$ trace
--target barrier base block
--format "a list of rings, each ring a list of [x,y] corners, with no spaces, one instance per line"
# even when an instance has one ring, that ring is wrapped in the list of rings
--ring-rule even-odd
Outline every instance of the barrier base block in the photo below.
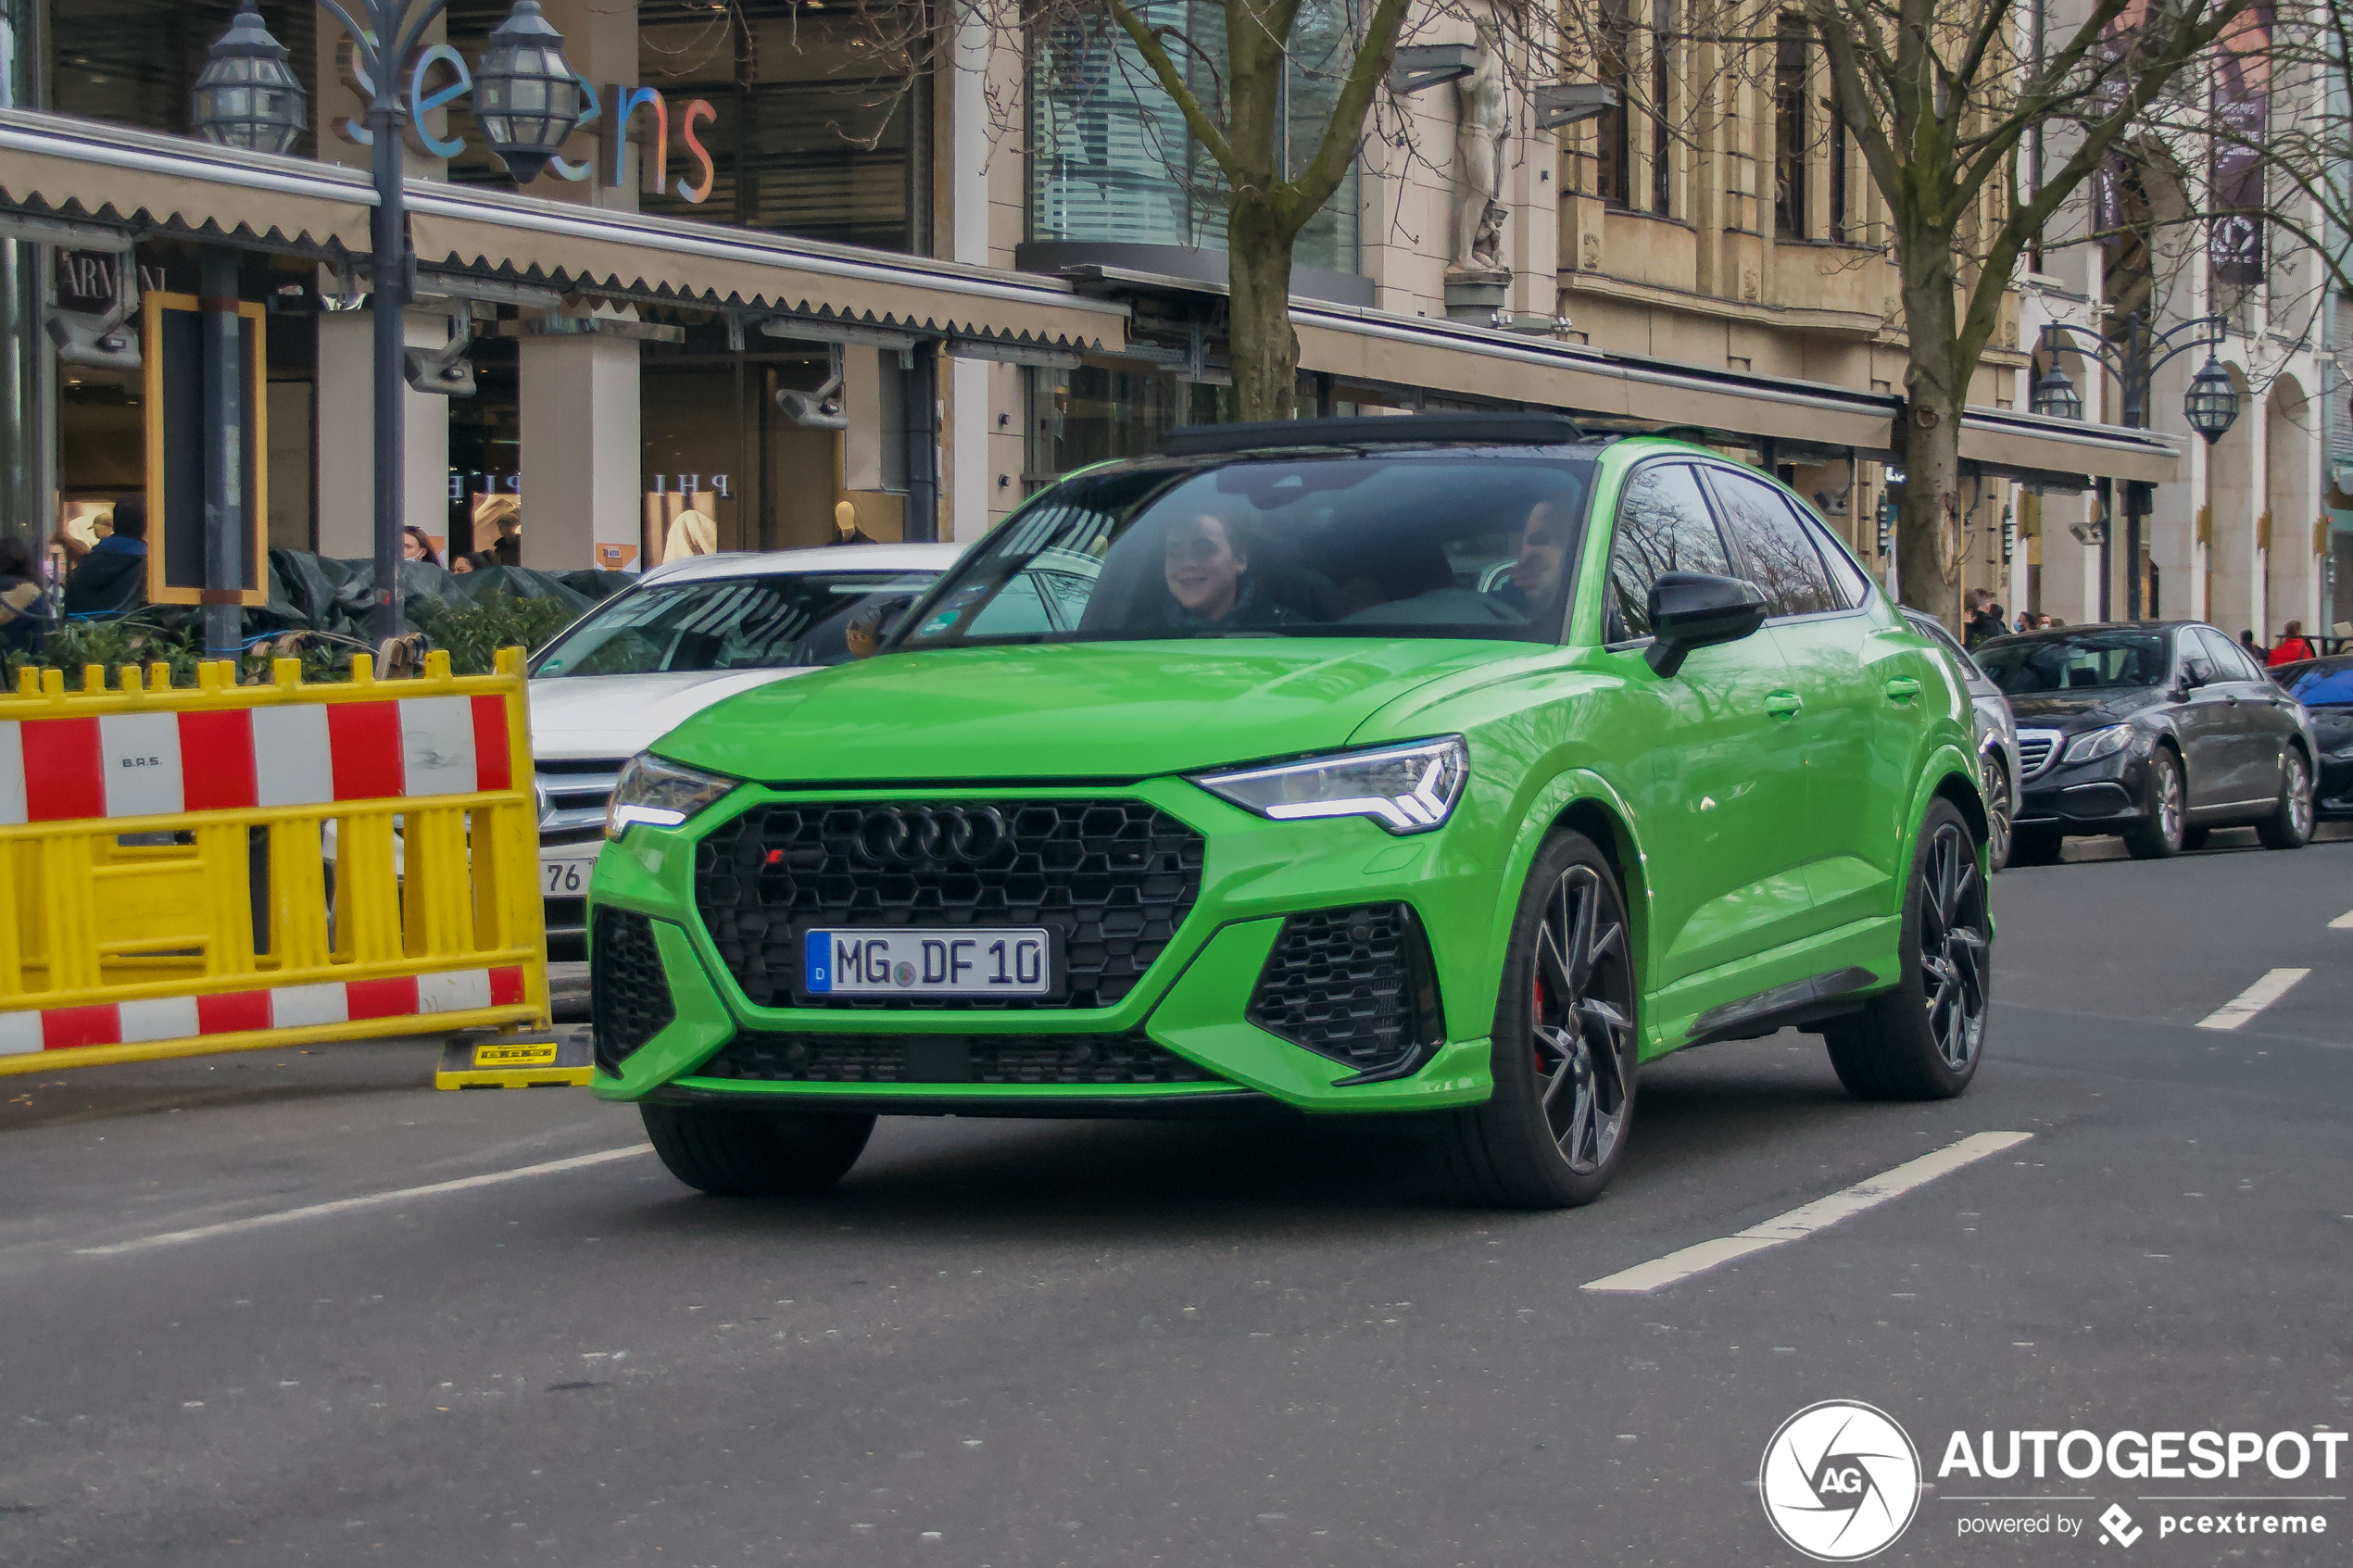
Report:
[[[594,1071],[590,1032],[578,1028],[560,1031],[472,1031],[454,1035],[446,1043],[434,1084],[437,1090],[586,1085]]]

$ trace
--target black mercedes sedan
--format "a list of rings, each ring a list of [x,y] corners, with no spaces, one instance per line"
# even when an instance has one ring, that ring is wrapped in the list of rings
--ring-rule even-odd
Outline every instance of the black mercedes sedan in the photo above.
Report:
[[[2054,860],[2067,834],[2120,835],[2136,858],[2164,858],[2198,846],[2216,826],[2255,825],[2267,847],[2294,849],[2308,842],[2313,829],[2315,769],[2322,751],[2305,709],[2226,635],[2203,623],[2158,621],[2088,625],[1988,640],[1973,650],[1980,664],[2007,696],[2016,718],[2022,779],[2013,837],[2013,864]]]
[[[2342,654],[2276,666],[2271,672],[2274,681],[2307,709],[2318,750],[2317,809],[2324,817],[2353,817],[2353,654]]]

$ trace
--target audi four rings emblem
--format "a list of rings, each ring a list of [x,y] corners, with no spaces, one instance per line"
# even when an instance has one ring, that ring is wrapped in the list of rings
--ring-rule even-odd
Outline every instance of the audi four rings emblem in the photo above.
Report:
[[[1005,846],[1011,831],[1003,813],[995,807],[951,807],[887,808],[869,813],[859,830],[859,847],[867,859],[881,865],[912,865],[943,860],[975,865],[988,861]]]

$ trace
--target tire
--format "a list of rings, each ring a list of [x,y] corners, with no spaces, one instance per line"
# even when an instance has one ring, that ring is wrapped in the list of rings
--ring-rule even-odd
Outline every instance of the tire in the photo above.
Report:
[[[2311,766],[2300,749],[2291,745],[2284,752],[2282,760],[2283,782],[2280,799],[2274,813],[2258,825],[2259,837],[2265,847],[2272,850],[2302,848],[2310,839],[2314,830],[2313,778]]]
[[[1989,753],[1984,759],[1988,771],[1984,797],[1988,824],[1987,852],[1990,870],[1998,873],[2010,863],[2016,834],[2014,825],[2015,807],[2007,761],[1998,753]]]
[[[1537,853],[1511,925],[1492,1036],[1493,1094],[1485,1104],[1446,1114],[1441,1145],[1455,1184],[1474,1202],[1506,1209],[1556,1209],[1589,1204],[1602,1194],[1623,1158],[1633,1110],[1639,1035],[1634,964],[1623,896],[1615,872],[1595,843],[1580,834],[1560,830],[1547,839]]]
[[[1956,1098],[1967,1088],[1982,1060],[1992,975],[1986,882],[1979,870],[1977,842],[1957,809],[1941,798],[1933,803],[1923,822],[1905,897],[1897,985],[1868,1001],[1859,1013],[1826,1025],[1823,1032],[1834,1071],[1850,1094],[1864,1100],[1920,1100]]]
[[[2007,864],[2013,867],[2045,866],[2059,863],[2063,850],[2064,834],[2057,829],[2040,826],[2021,827],[2014,825]]]
[[[2181,853],[2186,830],[2185,816],[2186,785],[2182,762],[2169,747],[2159,746],[2150,759],[2145,819],[2129,828],[2122,836],[2129,853],[2137,859],[2169,859]]]
[[[725,1197],[809,1196],[826,1191],[856,1162],[876,1122],[873,1115],[791,1115],[721,1107],[646,1105],[640,1107],[644,1126],[661,1161],[677,1180],[706,1193]]]

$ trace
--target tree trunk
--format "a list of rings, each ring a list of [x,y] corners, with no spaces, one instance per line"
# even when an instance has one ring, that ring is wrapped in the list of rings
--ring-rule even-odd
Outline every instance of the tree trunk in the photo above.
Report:
[[[1962,412],[1966,405],[1969,377],[1957,343],[1951,235],[1924,235],[1902,246],[1906,276],[1903,289],[1908,351],[1906,405],[1896,443],[1903,455],[1905,488],[1899,506],[1897,530],[1898,592],[1903,602],[1958,629],[1963,551],[1959,455]]]
[[[1238,188],[1229,207],[1228,229],[1229,309],[1228,338],[1238,419],[1244,420],[1287,420],[1297,416],[1298,341],[1287,311],[1295,233],[1287,230],[1253,193]]]

